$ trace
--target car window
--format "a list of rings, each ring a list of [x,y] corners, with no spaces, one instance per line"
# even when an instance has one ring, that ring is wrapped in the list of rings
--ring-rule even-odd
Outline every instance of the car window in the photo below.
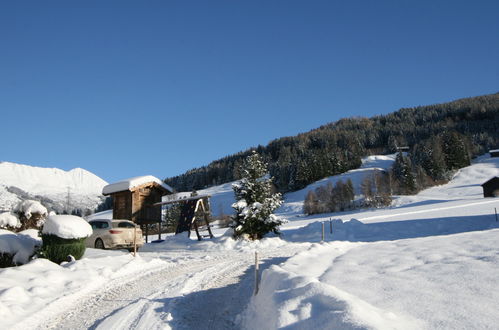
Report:
[[[117,225],[117,227],[122,228],[133,228],[136,226],[132,223],[128,222],[119,222]]]
[[[109,228],[109,226],[108,222],[104,221],[94,221],[90,222],[92,229],[104,229]]]

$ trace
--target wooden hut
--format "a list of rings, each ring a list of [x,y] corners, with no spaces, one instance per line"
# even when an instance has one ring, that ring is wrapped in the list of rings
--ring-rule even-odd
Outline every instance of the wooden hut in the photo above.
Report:
[[[484,197],[499,197],[499,177],[495,177],[482,184],[482,186],[484,193]]]
[[[493,158],[499,157],[499,149],[495,149],[493,150],[489,150],[490,157]]]
[[[127,219],[142,225],[157,223],[161,223],[161,208],[153,205],[162,201],[162,196],[174,193],[173,189],[157,178],[150,176],[142,176],[124,180],[119,182],[107,185],[103,189],[103,195],[112,197],[113,201],[113,219]]]

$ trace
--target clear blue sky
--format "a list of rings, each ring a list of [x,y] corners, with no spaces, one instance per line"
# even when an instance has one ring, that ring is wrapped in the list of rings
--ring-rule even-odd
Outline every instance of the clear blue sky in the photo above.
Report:
[[[437,103],[499,91],[499,1],[254,1],[0,1],[0,160],[68,170],[80,166],[111,182],[130,177],[150,174],[163,178],[176,175],[219,158],[277,138],[296,134],[345,117],[384,114],[405,107]]]

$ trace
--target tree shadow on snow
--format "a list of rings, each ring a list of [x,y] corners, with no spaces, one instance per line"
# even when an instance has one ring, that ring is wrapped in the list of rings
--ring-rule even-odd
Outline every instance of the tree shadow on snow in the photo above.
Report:
[[[335,240],[357,242],[368,242],[403,239],[455,234],[473,231],[478,231],[499,228],[499,223],[495,221],[494,213],[489,215],[469,216],[459,216],[411,220],[369,223],[364,223],[355,219],[345,222],[338,220],[332,221],[332,233],[331,235],[329,222],[325,222],[325,241],[331,241]],[[302,228],[289,230],[284,231],[282,238],[288,241],[297,242],[320,242],[322,237],[322,226],[321,222],[316,222]]]
[[[401,206],[397,206],[396,209],[401,209],[420,206],[425,206],[435,204],[443,203],[447,203],[449,202],[448,198],[447,200],[437,200],[434,199],[430,200],[425,200],[412,203],[409,203]],[[379,211],[377,210],[372,210],[375,211]]]

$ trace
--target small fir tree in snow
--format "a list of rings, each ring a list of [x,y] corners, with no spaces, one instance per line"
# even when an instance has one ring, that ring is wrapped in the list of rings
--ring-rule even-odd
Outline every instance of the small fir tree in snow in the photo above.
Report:
[[[247,236],[251,239],[261,239],[265,234],[272,232],[279,235],[278,228],[284,221],[276,217],[273,213],[282,203],[281,193],[273,193],[272,178],[268,177],[267,166],[258,153],[255,152],[246,158],[240,170],[241,177],[241,181],[233,185],[236,201],[232,206],[236,210],[231,226],[234,230],[235,237]]]

